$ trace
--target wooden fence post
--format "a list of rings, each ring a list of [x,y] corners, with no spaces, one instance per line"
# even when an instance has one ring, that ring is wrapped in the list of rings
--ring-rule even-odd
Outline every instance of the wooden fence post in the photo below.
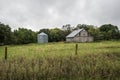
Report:
[[[5,47],[5,60],[7,60],[7,47]]]
[[[78,48],[78,44],[76,44],[75,47],[75,55],[77,55]]]

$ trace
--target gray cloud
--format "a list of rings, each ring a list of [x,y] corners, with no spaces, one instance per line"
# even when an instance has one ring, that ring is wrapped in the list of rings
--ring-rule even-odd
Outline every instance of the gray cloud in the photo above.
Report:
[[[120,0],[11,0],[0,0],[0,22],[2,22],[6,24],[9,24],[13,29],[17,29],[19,27],[24,27],[29,28],[34,30],[38,30],[42,28],[46,28],[61,27],[62,25],[70,23],[71,24],[75,26],[75,25],[80,24],[91,24],[99,26],[106,23],[109,23],[120,26],[120,22],[119,24],[120,18],[120,10],[119,12],[120,4],[119,6]]]

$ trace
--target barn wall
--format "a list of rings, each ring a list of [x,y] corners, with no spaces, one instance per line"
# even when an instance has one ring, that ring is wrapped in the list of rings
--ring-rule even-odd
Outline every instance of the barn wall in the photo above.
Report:
[[[84,36],[80,36],[82,37],[74,37],[73,41],[74,39],[74,42],[88,42],[88,37]]]
[[[79,40],[79,36],[78,38],[77,36],[73,38],[74,43],[75,42],[79,42],[80,38]]]
[[[89,37],[84,36],[80,37],[81,40],[79,41],[84,42],[88,42],[88,38]]]
[[[94,38],[90,36],[88,38],[89,43],[90,42],[94,41]]]
[[[81,31],[80,34],[80,36],[89,36],[87,31]]]
[[[66,38],[67,43],[68,42],[72,42],[73,40],[73,38]]]
[[[83,36],[79,37],[75,37],[73,38],[73,42],[92,42],[93,41],[93,37],[86,36]]]

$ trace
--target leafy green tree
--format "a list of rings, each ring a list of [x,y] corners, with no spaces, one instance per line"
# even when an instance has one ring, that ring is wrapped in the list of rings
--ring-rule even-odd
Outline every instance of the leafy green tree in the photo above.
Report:
[[[23,44],[32,43],[38,41],[36,40],[37,38],[37,34],[31,30],[30,29],[20,28],[18,30],[14,30],[14,38],[15,44]]]
[[[76,29],[82,29],[83,28],[88,31],[89,29],[92,25],[82,24],[78,24],[76,27]]]
[[[64,39],[65,41],[65,37],[69,34],[74,30],[74,27],[70,27],[72,26],[69,24],[64,25],[62,26],[62,30],[64,35]]]
[[[71,27],[71,25],[69,24],[64,25],[62,26],[62,30],[67,31],[71,31],[75,28]]]
[[[2,23],[0,23],[0,45],[5,45],[3,44],[7,45],[5,44],[11,44],[11,39],[12,41],[11,34],[12,34],[11,29],[9,26],[10,25],[6,25]]]
[[[99,27],[101,28],[99,28],[104,40],[116,39],[120,38],[118,37],[119,35],[119,31],[118,27],[111,24],[105,24],[101,26]]]
[[[51,42],[64,41],[65,37],[64,33],[61,29],[57,28],[53,28],[55,29],[50,29],[50,40]]]
[[[103,36],[101,36],[99,28],[91,27],[90,27],[88,31],[90,34],[91,35],[94,37],[94,41],[102,40],[101,39],[101,37]]]

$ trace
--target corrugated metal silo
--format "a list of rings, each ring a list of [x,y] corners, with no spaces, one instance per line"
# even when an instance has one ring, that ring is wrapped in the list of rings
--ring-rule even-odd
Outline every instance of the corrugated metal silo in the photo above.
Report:
[[[38,33],[37,40],[38,38],[38,43],[48,43],[48,35],[42,32],[39,34]]]

